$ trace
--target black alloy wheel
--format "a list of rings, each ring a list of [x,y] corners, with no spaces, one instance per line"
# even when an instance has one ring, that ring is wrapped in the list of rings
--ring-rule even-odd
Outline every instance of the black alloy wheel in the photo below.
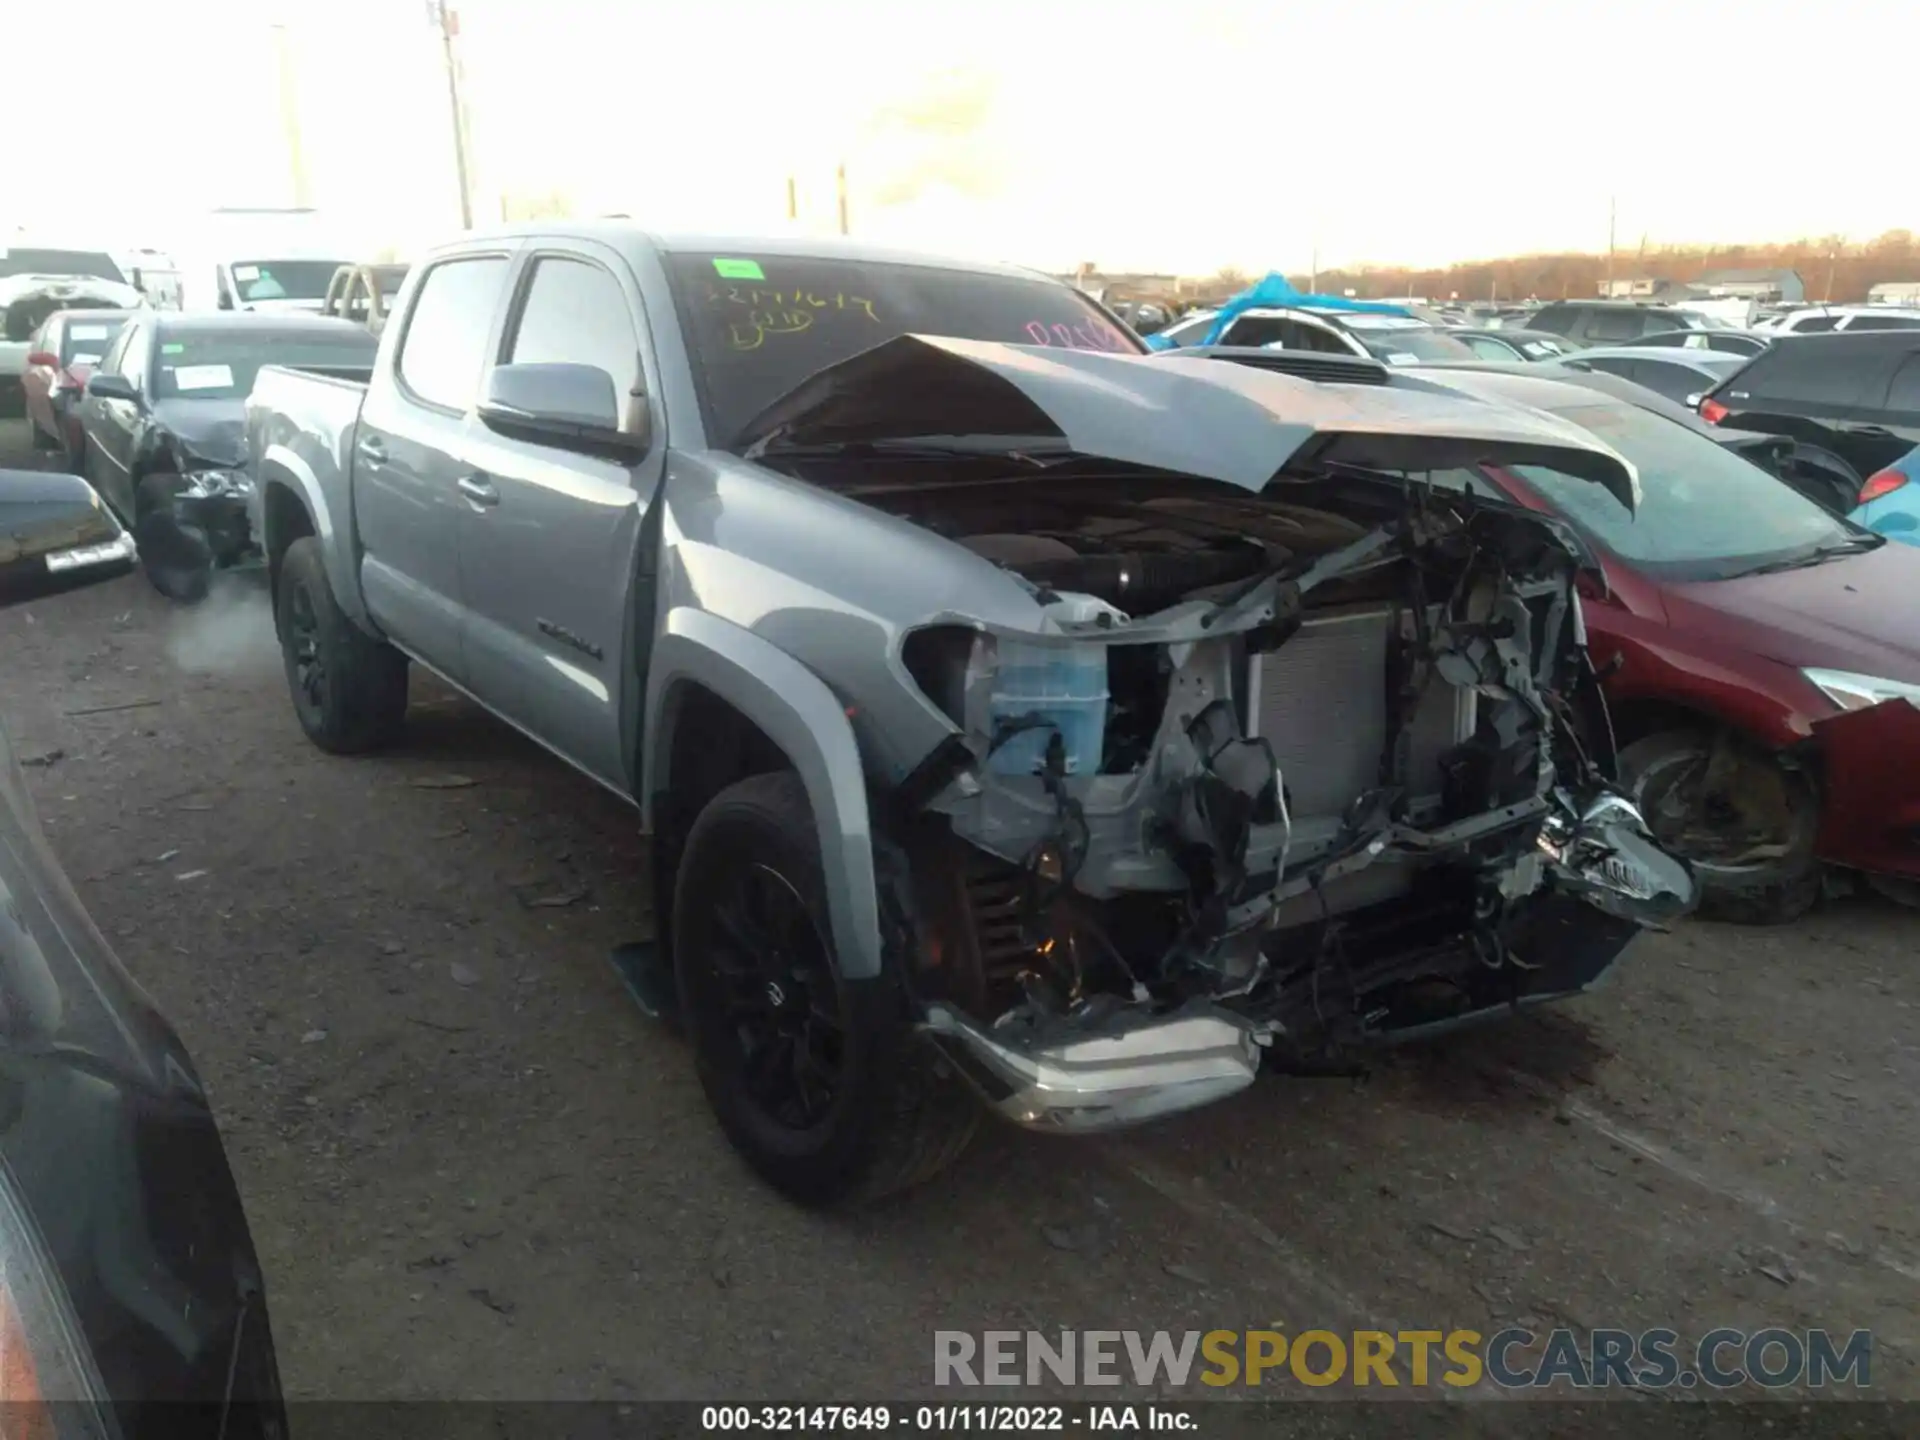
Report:
[[[737,1047],[739,1083],[768,1122],[801,1132],[819,1123],[829,1111],[844,1081],[845,1019],[825,942],[793,883],[766,863],[748,862],[734,872],[728,889],[717,897],[711,916],[716,939],[708,958]]]

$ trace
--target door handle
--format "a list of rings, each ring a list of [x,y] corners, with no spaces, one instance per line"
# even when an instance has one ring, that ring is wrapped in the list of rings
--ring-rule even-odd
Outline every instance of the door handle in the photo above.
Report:
[[[384,463],[388,457],[384,443],[376,437],[368,437],[359,441],[358,451],[362,458],[374,464]]]
[[[456,482],[460,492],[471,504],[481,507],[490,507],[498,505],[500,498],[498,490],[481,475],[476,473],[463,476]]]

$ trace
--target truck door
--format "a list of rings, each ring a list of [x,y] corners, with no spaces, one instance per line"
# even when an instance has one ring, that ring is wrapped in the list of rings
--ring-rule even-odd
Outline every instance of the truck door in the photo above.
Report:
[[[457,255],[436,263],[422,279],[390,369],[376,374],[362,409],[351,456],[355,522],[362,548],[361,587],[368,609],[378,625],[402,647],[455,682],[465,682],[464,609],[460,549],[465,503],[456,482],[471,468],[463,460],[490,341],[507,287],[510,259],[504,252]]]
[[[625,631],[642,515],[665,461],[664,426],[655,424],[653,449],[641,465],[478,429],[463,454],[462,566],[468,607],[466,643],[470,688],[508,718],[608,785],[626,791],[621,724],[630,640]],[[520,260],[513,302],[496,356],[500,364],[561,362],[597,366],[610,376],[630,428],[659,386],[652,382],[650,349],[641,295],[624,260],[614,251],[577,242],[545,249],[535,242]]]

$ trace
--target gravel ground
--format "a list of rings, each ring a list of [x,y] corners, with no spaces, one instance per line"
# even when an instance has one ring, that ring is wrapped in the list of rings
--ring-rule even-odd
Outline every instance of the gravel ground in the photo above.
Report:
[[[1920,1399],[1920,1227],[1915,1130],[1918,915],[1875,899],[1849,899],[1781,931],[1694,924],[1642,940],[1607,988],[1578,1002],[1385,1060],[1364,1080],[1264,1081],[1227,1104],[1124,1137],[1070,1142],[993,1127],[935,1187],[858,1218],[824,1218],[790,1208],[752,1180],[711,1123],[685,1050],[631,1006],[607,961],[611,947],[649,932],[643,846],[632,811],[456,696],[417,678],[407,747],[374,760],[334,760],[306,744],[291,715],[260,589],[241,582],[196,611],[176,610],[134,577],[0,614],[0,714],[23,756],[60,756],[26,772],[54,846],[104,931],[182,1031],[211,1086],[265,1265],[285,1382],[299,1398],[896,1397],[930,1393],[935,1328],[1363,1328],[1543,1326],[1873,1328],[1877,1392]]]

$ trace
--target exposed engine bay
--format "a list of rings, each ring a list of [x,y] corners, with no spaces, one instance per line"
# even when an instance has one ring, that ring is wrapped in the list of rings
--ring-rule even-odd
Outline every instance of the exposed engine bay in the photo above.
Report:
[[[912,631],[901,654],[908,673],[957,728],[904,835],[924,1025],[1003,1112],[1029,1125],[1102,1129],[1201,1104],[1248,1084],[1264,1057],[1300,1069],[1351,1068],[1355,1050],[1586,988],[1637,929],[1682,916],[1695,900],[1690,872],[1653,845],[1637,813],[1607,786],[1612,750],[1572,586],[1579,552],[1552,521],[1405,476],[1337,470],[1283,478],[1254,496],[1178,476],[1123,475],[1079,460],[1013,479],[960,461],[938,481],[873,464],[795,465],[796,473],[934,531],[1020,578],[1045,617],[1037,633],[1013,635],[955,623]]]

